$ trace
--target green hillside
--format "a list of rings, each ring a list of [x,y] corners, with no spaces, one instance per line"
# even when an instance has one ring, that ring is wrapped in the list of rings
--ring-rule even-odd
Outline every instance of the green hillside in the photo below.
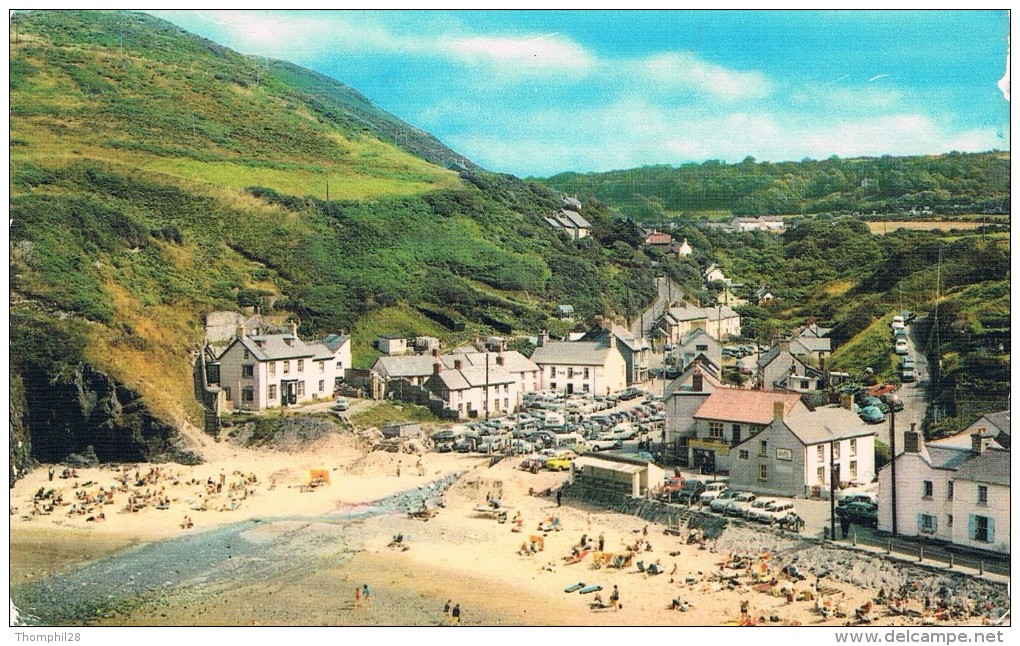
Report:
[[[60,460],[69,451],[82,451],[100,426],[111,433],[108,444],[94,447],[101,459],[151,457],[140,446],[174,449],[154,441],[201,421],[193,391],[191,359],[202,343],[202,315],[213,310],[255,306],[298,318],[305,336],[341,329],[353,333],[360,363],[372,361],[368,335],[384,321],[400,332],[418,333],[424,309],[467,323],[463,336],[492,332],[494,322],[531,334],[555,322],[548,318],[557,302],[573,303],[582,318],[633,311],[653,298],[650,263],[621,239],[640,240],[633,228],[615,222],[604,208],[585,207],[597,234],[576,244],[558,236],[541,219],[560,208],[559,196],[544,186],[481,170],[421,131],[372,106],[366,98],[342,84],[291,64],[243,56],[147,15],[124,12],[47,11],[16,14],[11,40],[11,222],[12,386],[24,394],[35,457]],[[459,174],[445,167],[453,160],[461,163]],[[419,333],[436,332],[431,320]]]
[[[713,160],[677,166],[661,165],[598,173],[563,173],[540,181],[557,190],[610,202],[625,214],[645,221],[662,220],[678,215],[713,217],[733,215],[801,214],[830,212],[891,214],[928,207],[944,214],[1009,213],[1010,157],[1008,152],[968,154],[954,153],[934,156],[895,157],[806,160],[799,162],[757,162],[751,157],[736,165]]]

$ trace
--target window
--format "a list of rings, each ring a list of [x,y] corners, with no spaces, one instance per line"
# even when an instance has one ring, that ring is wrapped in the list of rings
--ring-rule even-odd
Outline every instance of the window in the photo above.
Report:
[[[304,360],[300,358],[297,362],[297,371],[298,373],[302,373],[304,368]]]
[[[504,410],[510,411],[509,410],[509,400],[508,398],[504,398],[503,403]]]
[[[458,415],[462,415],[463,413],[463,408],[464,404],[463,403],[459,403],[461,404],[458,404]]]
[[[934,515],[924,514],[919,514],[918,519],[918,529],[920,533],[933,534],[936,532],[936,518]]]
[[[305,382],[301,381],[297,381],[297,396],[304,396],[305,394]]]
[[[947,482],[947,500],[952,500],[954,495],[954,481],[951,480]]]
[[[857,468],[857,460],[852,460],[849,465],[850,471],[850,479],[856,479],[858,471]]]
[[[969,535],[972,540],[990,543],[994,540],[994,520],[989,517],[977,515],[971,515],[969,525]]]
[[[776,448],[776,459],[786,461],[792,461],[793,453],[791,449],[785,448]]]
[[[759,448],[759,457],[767,457],[767,440],[761,440]]]
[[[953,525],[953,515],[951,514],[947,516],[947,527],[951,528]]]
[[[324,388],[325,382],[324,380],[319,380],[318,383],[318,391],[320,392],[324,392]]]
[[[589,393],[590,389],[590,385],[588,383],[584,383],[586,384],[583,384],[583,392],[585,393]]]
[[[749,459],[749,451],[747,450],[739,450],[738,456],[740,460],[741,459],[745,460]]]
[[[276,363],[277,362],[273,361],[268,363],[268,376],[272,377],[276,375]]]
[[[825,456],[824,445],[818,445],[816,450],[817,452],[817,458],[819,462],[825,462]]]
[[[583,376],[586,380],[590,378],[590,368],[586,367],[584,370]]]
[[[759,467],[759,472],[758,479],[762,481],[767,480],[767,465],[762,463]]]
[[[343,362],[341,361],[337,361],[336,368],[337,366],[337,369],[342,371],[343,369]]]
[[[290,362],[289,360],[285,360],[284,362],[283,360],[283,374],[289,374],[290,372]]]
[[[557,391],[557,383],[555,382],[551,382],[550,384],[550,388],[555,391],[556,389]]]
[[[319,363],[318,361],[319,373],[321,374],[325,372],[325,361],[320,361]]]
[[[708,350],[708,345],[706,344],[697,344],[696,347],[696,351],[701,352],[707,352]]]
[[[230,387],[226,387],[223,389],[225,398],[228,401],[232,401],[232,392]]]
[[[816,479],[817,483],[821,484],[825,484],[825,467],[821,466],[817,467],[816,474]]]
[[[851,439],[849,442],[849,453],[851,457],[857,456],[857,439]]]
[[[574,374],[574,371],[572,367],[568,367],[567,372],[567,378],[573,378]]]
[[[841,442],[835,442],[831,445],[832,447],[832,452],[833,460],[837,460],[840,458],[841,450]]]
[[[254,374],[254,365],[242,365],[242,377],[247,378],[253,378]]]
[[[249,350],[245,349],[244,351],[244,355],[243,356],[245,360],[247,360],[251,357],[250,356]]]
[[[247,402],[254,402],[254,391],[252,387],[247,387],[242,390],[242,401]]]
[[[712,438],[723,438],[723,422],[709,422],[709,436]]]
[[[277,387],[274,383],[268,386],[268,391],[267,395],[268,399],[273,400],[277,399]]]
[[[557,377],[557,370],[556,366],[551,366],[550,369],[550,377],[553,378]],[[555,386],[552,387],[555,388]]]
[[[977,504],[983,506],[987,506],[988,502],[988,487],[983,485],[978,485],[978,497]]]
[[[933,495],[933,482],[926,479],[923,483],[923,497],[926,499],[931,499]]]

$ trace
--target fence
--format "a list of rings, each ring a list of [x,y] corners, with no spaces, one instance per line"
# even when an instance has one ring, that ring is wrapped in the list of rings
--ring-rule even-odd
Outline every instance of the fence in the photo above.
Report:
[[[990,555],[986,558],[982,558],[978,555],[958,552],[941,545],[899,541],[855,534],[851,540],[854,545],[865,545],[885,550],[889,554],[895,554],[913,558],[920,562],[933,561],[945,564],[950,568],[957,567],[969,568],[982,574],[986,572],[1006,576],[1010,576],[1010,565],[1008,557],[1000,558]]]

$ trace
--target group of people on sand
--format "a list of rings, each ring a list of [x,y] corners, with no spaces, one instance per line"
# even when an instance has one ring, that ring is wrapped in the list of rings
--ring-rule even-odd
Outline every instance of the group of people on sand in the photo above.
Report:
[[[444,607],[444,614],[455,626],[461,622],[462,611],[459,603],[451,605],[452,600],[448,600]]]

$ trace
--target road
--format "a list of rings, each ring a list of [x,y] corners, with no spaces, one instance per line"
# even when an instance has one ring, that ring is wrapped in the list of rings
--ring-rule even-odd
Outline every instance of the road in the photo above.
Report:
[[[651,306],[632,322],[631,331],[635,336],[644,337],[648,336],[656,320],[666,308],[670,300],[676,301],[682,298],[683,293],[679,285],[667,277],[657,277],[655,280],[657,295]]]
[[[908,334],[907,338],[909,355],[915,359],[917,377],[915,382],[903,384],[895,393],[904,402],[904,409],[895,415],[896,436],[896,454],[903,452],[903,432],[910,430],[910,424],[915,423],[919,431],[926,415],[929,402],[929,390],[931,376],[927,360],[923,352],[924,340],[921,336],[921,330],[926,330],[927,326],[919,320],[908,326]],[[889,421],[877,427],[879,441],[890,444]]]

